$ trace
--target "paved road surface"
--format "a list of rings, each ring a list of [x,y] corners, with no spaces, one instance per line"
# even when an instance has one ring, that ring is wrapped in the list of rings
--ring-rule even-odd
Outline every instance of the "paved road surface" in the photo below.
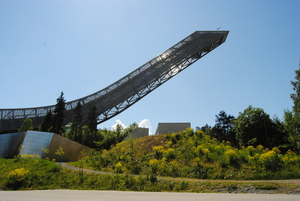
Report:
[[[43,190],[37,191],[0,191],[0,201],[154,201],[208,201],[251,201],[255,200],[262,201],[300,201],[300,195],[276,194],[214,194],[210,193],[206,194],[200,193],[165,193],[135,192],[107,191],[89,191],[67,190]]]

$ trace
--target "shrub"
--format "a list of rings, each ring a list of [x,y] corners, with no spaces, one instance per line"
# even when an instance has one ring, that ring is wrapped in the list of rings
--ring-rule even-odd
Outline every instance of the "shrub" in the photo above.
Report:
[[[280,169],[280,162],[279,155],[278,155],[280,151],[276,148],[271,149],[273,150],[264,153],[260,155],[259,160],[259,162],[263,169],[274,171],[276,171]]]
[[[109,151],[98,152],[83,160],[86,167],[91,167],[94,169],[119,173],[151,175],[150,173],[161,176],[198,178],[207,179],[238,179],[269,178],[274,177],[281,178],[290,177],[294,172],[295,178],[299,177],[297,172],[300,172],[300,156],[290,151],[283,155],[280,152],[278,148],[269,149],[259,145],[255,147],[251,146],[245,147],[238,149],[231,146],[230,142],[221,142],[207,135],[202,131],[195,131],[189,130],[170,134],[133,139],[118,144]]]
[[[22,188],[22,186],[26,185],[26,181],[27,182],[33,178],[34,178],[35,174],[36,173],[30,173],[30,171],[24,168],[19,168],[12,171],[8,172],[5,184],[4,184],[7,189],[11,189],[16,190],[20,188]]]

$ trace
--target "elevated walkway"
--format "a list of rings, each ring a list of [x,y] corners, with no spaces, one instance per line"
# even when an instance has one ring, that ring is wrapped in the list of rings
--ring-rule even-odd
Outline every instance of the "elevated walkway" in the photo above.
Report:
[[[72,122],[73,118],[73,111],[79,101],[81,103],[83,111],[83,116],[87,117],[90,108],[94,105],[97,107],[99,115],[98,125],[122,112],[164,83],[195,62],[220,45],[225,42],[229,31],[196,31],[173,46],[135,70],[107,87],[88,96],[72,101],[66,103],[66,112],[65,123]],[[49,110],[54,111],[55,105],[50,106],[31,108],[7,109],[0,109],[0,132],[7,131],[16,131],[21,125],[24,119],[29,118],[33,120],[34,128],[38,127]]]

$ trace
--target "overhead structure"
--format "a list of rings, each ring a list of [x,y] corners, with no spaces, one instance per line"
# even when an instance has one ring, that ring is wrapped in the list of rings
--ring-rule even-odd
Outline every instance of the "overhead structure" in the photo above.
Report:
[[[107,87],[88,96],[72,101],[66,103],[66,111],[65,122],[72,122],[73,118],[74,109],[78,103],[81,103],[83,111],[83,116],[86,118],[88,114],[90,107],[96,105],[99,115],[98,124],[103,122],[117,115],[141,99],[161,85],[195,62],[220,45],[225,42],[229,31],[196,31],[173,46],[135,70]],[[33,120],[34,127],[38,127],[49,110],[54,111],[55,105],[50,105],[52,106],[30,108],[10,109],[0,109],[0,131],[15,131],[20,127],[24,119],[29,118]]]

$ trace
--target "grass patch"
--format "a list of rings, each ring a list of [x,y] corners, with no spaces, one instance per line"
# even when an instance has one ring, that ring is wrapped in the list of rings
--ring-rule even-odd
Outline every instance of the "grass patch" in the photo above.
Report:
[[[35,190],[58,189],[96,190],[107,190],[130,191],[164,192],[190,192],[201,193],[205,192],[238,193],[260,193],[267,189],[269,193],[284,193],[299,192],[299,185],[295,184],[265,183],[258,183],[207,181],[203,181],[180,179],[165,179],[157,176],[153,173],[150,175],[141,175],[137,176],[122,174],[109,175],[80,173],[79,172],[63,168],[56,164],[50,161],[39,159],[26,159],[0,159],[0,190]]]

